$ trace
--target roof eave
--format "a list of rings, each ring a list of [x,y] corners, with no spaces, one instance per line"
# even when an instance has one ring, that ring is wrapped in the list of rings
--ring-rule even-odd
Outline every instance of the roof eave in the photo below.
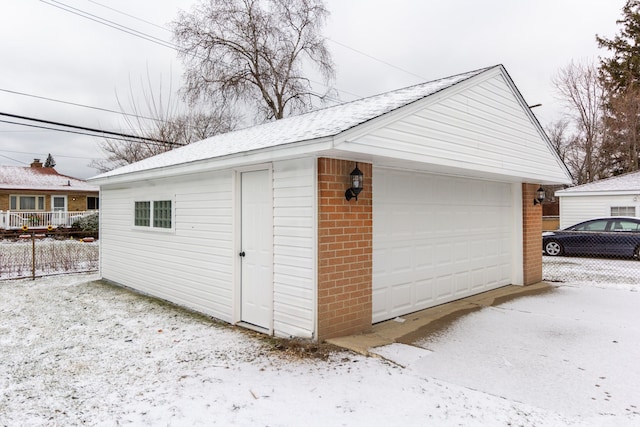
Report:
[[[168,166],[164,166],[112,176],[90,178],[87,180],[100,186],[122,184],[137,181],[141,181],[176,176],[185,173],[200,173],[245,166],[249,164],[257,164],[311,155],[332,150],[334,145],[334,137],[330,136],[312,140],[290,143],[222,156],[209,158]]]

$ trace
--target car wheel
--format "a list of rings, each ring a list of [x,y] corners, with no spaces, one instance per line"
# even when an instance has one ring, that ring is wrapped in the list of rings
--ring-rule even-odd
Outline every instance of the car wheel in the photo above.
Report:
[[[638,246],[635,250],[634,255],[635,253],[635,257],[639,260],[640,260],[640,246]]]
[[[549,240],[545,245],[544,250],[545,248],[545,253],[550,256],[557,256],[562,255],[563,251],[562,245],[558,242],[555,240]]]

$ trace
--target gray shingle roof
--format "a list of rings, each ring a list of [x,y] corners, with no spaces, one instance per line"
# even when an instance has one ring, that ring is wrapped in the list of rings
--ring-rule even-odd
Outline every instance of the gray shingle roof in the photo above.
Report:
[[[335,136],[347,130],[443,90],[495,67],[489,67],[409,87],[295,116],[215,136],[99,175],[90,179],[97,179],[171,166],[196,161],[305,141]]]

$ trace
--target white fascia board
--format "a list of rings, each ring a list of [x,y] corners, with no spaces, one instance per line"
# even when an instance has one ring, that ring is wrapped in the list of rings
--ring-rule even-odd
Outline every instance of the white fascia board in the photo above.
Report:
[[[567,192],[564,190],[554,192],[556,197],[572,197],[595,196],[613,196],[636,195],[640,195],[640,189],[636,190],[620,190],[598,191],[583,191]]]
[[[499,165],[489,165],[480,166],[474,162],[465,167],[465,162],[459,159],[453,160],[442,157],[419,157],[413,152],[406,152],[391,148],[373,147],[368,144],[353,143],[341,144],[340,149],[344,154],[336,158],[360,160],[364,161],[368,158],[374,159],[374,164],[380,166],[391,166],[395,168],[415,168],[416,164],[422,164],[424,170],[433,169],[438,170],[442,173],[447,170],[451,170],[453,174],[469,177],[493,178],[498,181],[509,182],[532,183],[543,185],[554,185],[562,177],[555,179],[546,175],[523,171],[516,173],[512,171],[502,173]]]
[[[120,175],[92,179],[92,183],[102,186],[107,186],[125,183],[142,181],[200,173],[233,168],[256,164],[265,163],[308,155],[331,150],[333,146],[333,137],[328,137],[304,142],[299,142],[271,147],[247,152],[235,153],[227,156],[204,159],[192,162],[184,163]]]

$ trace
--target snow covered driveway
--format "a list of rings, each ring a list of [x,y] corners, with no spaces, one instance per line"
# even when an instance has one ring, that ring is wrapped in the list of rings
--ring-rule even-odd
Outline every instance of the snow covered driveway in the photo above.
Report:
[[[488,307],[463,317],[446,330],[415,343],[426,350],[403,363],[407,368],[423,375],[564,414],[588,417],[606,415],[629,417],[640,426],[640,294],[632,287],[614,289],[603,287],[570,286],[564,285],[547,294],[521,298],[493,307]],[[377,351],[402,364],[401,356],[395,356],[397,344]]]
[[[169,425],[358,426],[490,425],[555,426],[639,425],[640,417],[627,410],[638,393],[628,391],[639,381],[638,371],[624,358],[611,357],[611,348],[638,357],[637,322],[629,328],[630,308],[638,305],[637,294],[627,291],[618,299],[568,290],[556,300],[522,299],[487,312],[469,316],[473,324],[448,333],[450,338],[427,344],[433,353],[411,347],[400,349],[403,360],[414,356],[415,363],[406,369],[380,359],[362,357],[346,352],[336,352],[327,360],[293,358],[277,351],[251,334],[216,324],[208,319],[95,280],[97,275],[76,275],[0,283],[0,426],[77,425]],[[564,405],[551,406],[541,399],[549,385],[540,386],[539,376],[559,390],[561,382],[574,389]],[[573,395],[595,397],[595,408],[579,415],[571,411]],[[482,347],[512,346],[514,339],[525,352],[503,349],[498,360],[482,353]],[[593,308],[581,309],[583,302],[595,305],[604,300],[609,315],[592,315]],[[474,366],[483,376],[471,382],[464,373],[465,365]],[[562,366],[562,376],[544,372]],[[513,336],[506,345],[498,339],[505,334]],[[561,305],[561,315],[548,308]],[[483,381],[497,386],[484,390]],[[578,329],[572,320],[583,320]],[[583,335],[590,337],[582,343],[579,337]],[[600,335],[598,325],[606,325]]]

